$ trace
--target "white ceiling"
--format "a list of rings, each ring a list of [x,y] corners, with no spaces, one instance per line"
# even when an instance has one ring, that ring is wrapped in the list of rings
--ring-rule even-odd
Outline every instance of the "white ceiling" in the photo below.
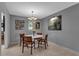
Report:
[[[7,2],[5,3],[8,10],[11,15],[16,15],[20,16],[29,17],[32,15],[32,11],[34,11],[34,16],[35,16],[40,19],[41,19],[50,15],[54,13],[62,10],[76,4],[76,2]]]

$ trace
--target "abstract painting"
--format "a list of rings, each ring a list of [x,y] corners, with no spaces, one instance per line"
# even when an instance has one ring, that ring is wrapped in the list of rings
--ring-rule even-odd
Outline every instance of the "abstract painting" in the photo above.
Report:
[[[36,29],[40,29],[40,22],[36,22],[36,27],[35,25]]]
[[[24,25],[25,21],[23,20],[15,20],[15,26],[16,30],[23,30],[24,29]]]
[[[61,30],[62,29],[61,26],[62,20],[62,16],[60,15],[61,16],[56,16],[52,18],[48,21],[48,30]]]

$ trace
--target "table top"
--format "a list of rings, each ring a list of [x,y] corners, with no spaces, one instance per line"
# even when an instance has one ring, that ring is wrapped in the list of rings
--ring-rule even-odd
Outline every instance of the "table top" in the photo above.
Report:
[[[27,36],[32,36],[32,38],[41,38],[39,37],[43,38],[45,36],[41,35],[24,35]]]

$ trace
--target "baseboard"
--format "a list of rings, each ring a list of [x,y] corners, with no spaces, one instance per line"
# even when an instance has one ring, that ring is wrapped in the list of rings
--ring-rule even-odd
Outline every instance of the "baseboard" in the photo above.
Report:
[[[19,44],[19,42],[11,42],[10,44],[12,45],[13,44]]]

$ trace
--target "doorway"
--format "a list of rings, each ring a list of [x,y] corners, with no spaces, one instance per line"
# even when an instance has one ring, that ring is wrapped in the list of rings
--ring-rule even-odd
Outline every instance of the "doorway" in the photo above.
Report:
[[[4,46],[5,42],[4,33],[5,35],[5,15],[2,14],[1,17],[2,17],[1,22],[1,42],[2,48]]]

